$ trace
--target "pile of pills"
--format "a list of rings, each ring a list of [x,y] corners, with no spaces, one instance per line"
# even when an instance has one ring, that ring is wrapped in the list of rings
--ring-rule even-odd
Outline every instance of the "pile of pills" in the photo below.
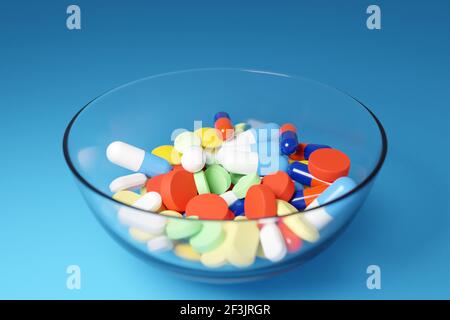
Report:
[[[226,264],[243,267],[253,264],[257,256],[274,262],[279,261],[289,252],[296,252],[301,249],[303,242],[316,242],[320,236],[320,231],[332,221],[339,212],[332,206],[326,206],[303,213],[298,213],[327,203],[345,194],[356,186],[354,181],[347,176],[350,169],[350,159],[343,152],[326,145],[301,143],[295,125],[268,123],[250,126],[246,123],[232,124],[230,116],[225,112],[218,112],[214,118],[215,128],[200,128],[194,131],[184,131],[177,135],[172,145],[158,146],[150,152],[120,141],[112,142],[107,148],[106,154],[109,161],[134,173],[116,178],[109,186],[114,199],[127,205],[118,210],[118,220],[128,227],[130,236],[135,240],[146,244],[151,252],[172,250],[178,256],[188,260],[197,261],[208,267],[219,267]]]

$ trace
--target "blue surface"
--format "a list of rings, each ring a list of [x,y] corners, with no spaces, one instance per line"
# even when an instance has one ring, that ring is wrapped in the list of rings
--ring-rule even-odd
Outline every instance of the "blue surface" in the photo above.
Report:
[[[256,299],[367,298],[450,298],[449,139],[450,64],[449,59],[450,5],[449,1],[377,1],[382,11],[382,31],[370,31],[365,27],[367,1],[288,1],[277,5],[273,2],[213,1],[153,2],[135,1],[131,4],[90,0],[76,2],[82,10],[82,31],[68,31],[65,25],[67,1],[2,1],[0,5],[0,114],[2,227],[0,234],[0,298],[160,298]],[[112,241],[95,220],[80,195],[62,156],[61,143],[65,126],[80,107],[107,89],[143,76],[175,70],[214,66],[262,69],[301,75],[330,84],[349,92],[370,106],[385,126],[390,143],[387,161],[370,196],[351,226],[326,252],[294,271],[268,280],[247,284],[222,286],[192,283],[162,272],[131,255]],[[382,290],[366,289],[366,267],[372,264],[380,265],[382,273]],[[72,264],[80,265],[82,274],[82,290],[66,289],[66,267]]]

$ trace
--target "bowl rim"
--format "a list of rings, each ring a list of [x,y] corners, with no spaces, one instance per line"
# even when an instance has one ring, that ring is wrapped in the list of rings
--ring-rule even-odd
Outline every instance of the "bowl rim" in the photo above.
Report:
[[[387,154],[388,144],[387,136],[384,128],[380,121],[372,111],[357,98],[342,90],[327,84],[315,80],[300,76],[249,68],[227,68],[217,67],[215,68],[202,68],[188,69],[157,74],[137,79],[112,88],[102,93],[91,100],[78,111],[72,118],[68,124],[64,132],[62,145],[63,149],[64,158],[69,168],[79,182],[98,195],[121,206],[128,207],[138,212],[149,214],[153,214],[161,216],[160,213],[143,210],[121,202],[97,188],[81,175],[75,167],[71,159],[68,143],[72,127],[81,114],[96,101],[113,92],[137,83],[161,77],[174,75],[193,72],[228,71],[245,72],[297,79],[314,83],[336,91],[350,98],[368,112],[378,127],[381,139],[381,151],[376,164],[368,176],[350,191],[326,203],[310,209],[302,211],[298,211],[285,215],[270,218],[279,218],[307,212],[317,210],[321,208],[340,201],[354,194],[373,181],[379,172],[383,165]],[[211,221],[238,222],[259,221],[265,218],[260,218],[256,219],[221,220],[201,219],[197,221]],[[186,219],[183,217],[165,216],[166,218],[175,219]]]

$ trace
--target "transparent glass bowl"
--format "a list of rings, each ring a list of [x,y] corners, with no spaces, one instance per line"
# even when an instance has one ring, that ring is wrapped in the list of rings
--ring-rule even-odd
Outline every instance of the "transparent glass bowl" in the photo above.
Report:
[[[132,82],[107,92],[91,101],[76,114],[66,129],[63,145],[65,159],[86,201],[98,220],[111,235],[128,249],[154,264],[183,276],[203,281],[228,282],[251,280],[270,276],[299,265],[326,248],[348,225],[366,198],[384,161],[387,149],[387,139],[381,123],[369,109],[356,99],[334,88],[309,80],[288,75],[255,70],[233,69],[199,69],[156,75]],[[228,111],[234,124],[252,119],[263,122],[293,123],[297,126],[301,142],[326,144],[345,152],[351,159],[350,177],[358,184],[355,189],[327,204],[327,209],[335,205],[340,214],[320,232],[320,239],[312,244],[305,241],[299,251],[288,253],[281,261],[273,262],[257,255],[253,264],[243,267],[230,264],[215,268],[206,267],[201,262],[187,260],[178,256],[171,250],[163,252],[150,252],[146,244],[135,240],[130,236],[129,227],[118,220],[118,211],[128,206],[114,200],[108,188],[110,182],[117,177],[131,173],[111,163],[106,158],[106,148],[112,141],[120,140],[150,151],[157,146],[173,143],[172,132],[178,128],[193,130],[195,120],[203,120],[202,126],[213,126],[213,116],[218,111]],[[253,224],[257,225],[258,221],[221,221],[222,226],[237,224]],[[167,224],[180,218],[167,217]],[[175,242],[184,243],[187,239]],[[150,215],[158,214],[145,212]]]

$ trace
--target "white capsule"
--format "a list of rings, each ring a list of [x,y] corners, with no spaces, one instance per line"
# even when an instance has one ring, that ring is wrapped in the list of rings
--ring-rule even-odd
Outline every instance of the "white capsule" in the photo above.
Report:
[[[141,173],[135,173],[128,175],[119,177],[113,180],[109,186],[110,191],[114,193],[124,190],[128,190],[132,189],[139,188],[145,185],[147,179],[146,175],[145,175]]]
[[[106,153],[108,160],[117,165],[132,171],[138,171],[148,176],[154,176],[166,173],[170,171],[172,167],[166,160],[129,144],[119,141],[115,141],[108,146]]]
[[[224,199],[228,206],[230,206],[239,199],[237,197],[235,194],[232,190],[229,190],[219,196]]]
[[[280,261],[286,255],[287,251],[286,245],[283,237],[278,227],[275,223],[268,223],[263,225],[260,231],[260,241],[265,257],[270,260],[274,262]]]
[[[107,158],[113,163],[124,168],[128,169],[132,171],[139,171],[144,160],[145,155],[145,151],[141,149],[131,145],[125,143],[120,141],[115,141],[110,144],[107,149]]]
[[[248,174],[257,172],[259,163],[258,158],[258,153],[254,152],[247,152],[237,151],[230,148],[222,148],[218,150],[216,156],[216,160],[228,171],[232,173],[244,174]]]
[[[161,252],[171,250],[173,247],[173,242],[165,236],[161,235],[148,241],[147,244],[148,250],[152,252]]]
[[[202,147],[198,146],[191,146],[187,148],[186,148],[184,153],[182,154],[181,161],[182,167],[187,171],[193,173],[197,172],[201,170],[202,170],[205,165],[206,161],[206,155],[203,151]]]

